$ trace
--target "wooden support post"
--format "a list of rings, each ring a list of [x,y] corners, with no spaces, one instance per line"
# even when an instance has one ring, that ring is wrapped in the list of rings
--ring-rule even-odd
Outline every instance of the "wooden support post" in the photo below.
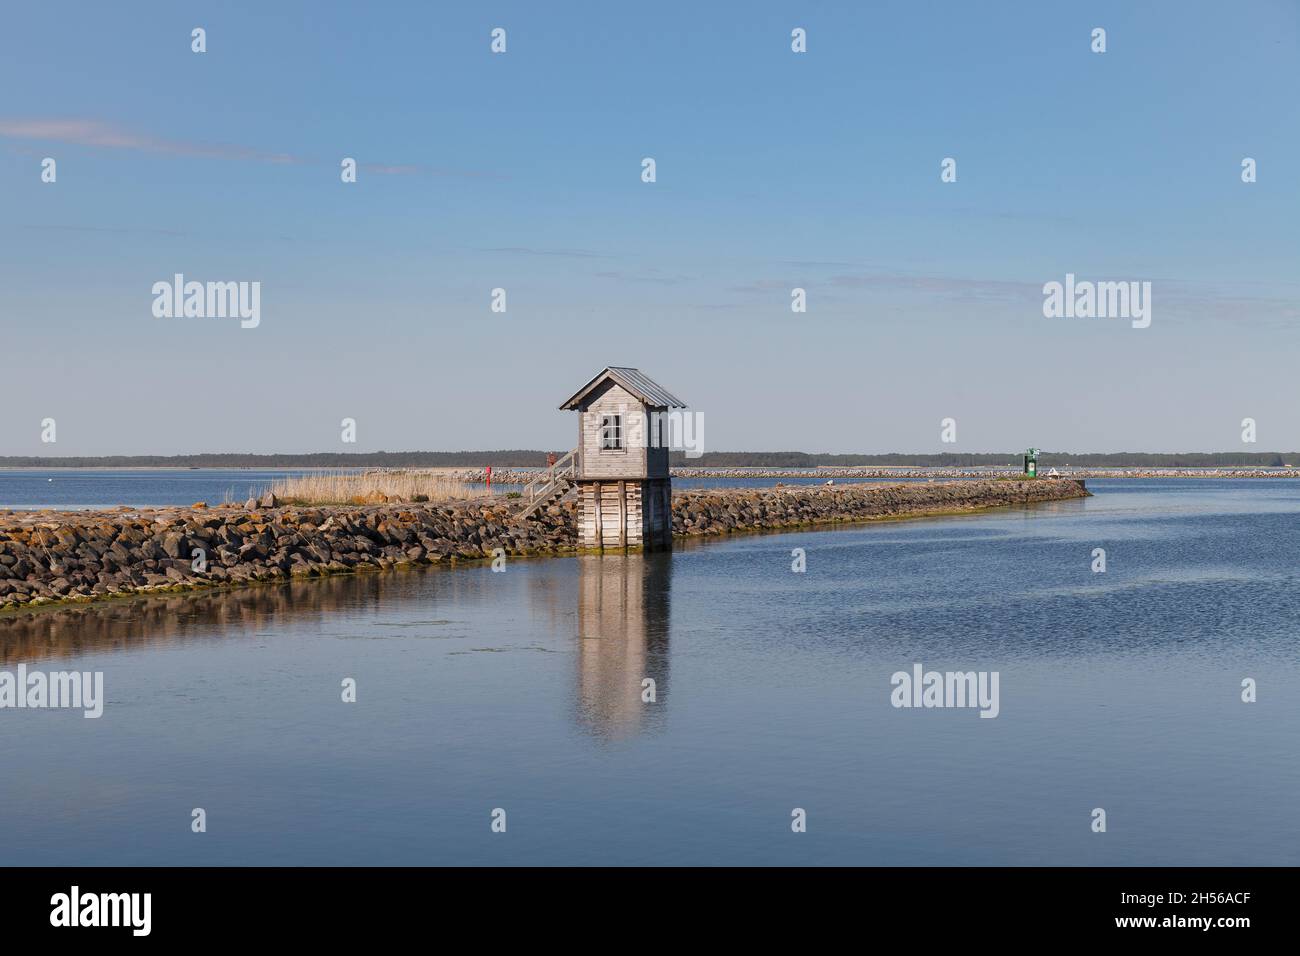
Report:
[[[617,486],[619,499],[619,544],[621,548],[627,548],[627,512],[626,481],[619,481]]]
[[[595,482],[592,486],[593,488],[595,513],[595,534],[597,547],[603,550],[603,533],[602,516],[603,506],[601,486],[600,482]]]
[[[673,526],[672,520],[671,488],[669,482],[664,482],[661,486],[661,498],[663,505],[663,519],[661,527],[662,543],[665,548],[670,547]]]

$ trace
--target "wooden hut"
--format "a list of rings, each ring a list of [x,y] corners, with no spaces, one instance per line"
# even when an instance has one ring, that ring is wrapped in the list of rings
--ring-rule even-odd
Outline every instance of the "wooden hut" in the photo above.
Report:
[[[640,548],[651,550],[670,547],[672,530],[669,461],[670,428],[664,417],[673,408],[685,408],[685,403],[636,368],[606,367],[563,404],[560,409],[579,411],[579,438],[574,476],[578,494],[578,543],[580,548]]]

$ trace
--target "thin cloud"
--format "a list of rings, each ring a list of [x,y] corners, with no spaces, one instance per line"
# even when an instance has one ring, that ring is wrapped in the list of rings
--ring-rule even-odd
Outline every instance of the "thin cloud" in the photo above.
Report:
[[[101,148],[133,150],[175,156],[258,161],[282,165],[301,164],[307,160],[285,153],[267,153],[245,147],[192,141],[172,140],[134,132],[97,120],[73,119],[50,119],[18,120],[0,119],[0,136],[17,139],[38,140]]]
[[[604,271],[595,273],[595,277],[622,282],[633,283],[646,283],[664,285],[674,285],[689,281],[687,277],[662,274],[657,270],[650,270],[638,273],[633,273],[616,271]]]
[[[534,247],[489,247],[477,251],[491,253],[515,255],[544,256],[579,258],[593,258],[602,259],[615,257],[586,250],[574,249],[550,249]]]
[[[730,287],[733,292],[763,294],[776,290],[788,290],[795,287],[806,285],[805,280],[777,279],[759,279]]]
[[[249,240],[258,240],[273,239],[286,242],[296,242],[301,241],[297,236],[285,234],[239,234],[199,232],[187,229],[172,229],[160,227],[119,227],[66,224],[16,224],[11,228],[38,232],[75,233],[110,236],[123,235],[140,235],[170,238],[207,238]]]
[[[63,225],[37,225],[27,224],[20,227],[28,230],[62,232],[79,232],[97,234],[120,235],[153,235],[171,238],[185,237],[192,234],[186,231],[157,228],[131,227],[106,227]]]
[[[172,139],[136,132],[104,121],[85,119],[0,119],[0,137],[21,140],[35,140],[98,148],[131,150],[166,156],[259,162],[274,165],[323,165],[324,161],[284,152],[268,152],[244,146]],[[363,171],[376,175],[424,175],[472,178],[502,178],[496,174],[434,167],[417,164],[394,164],[368,163],[359,165]]]
[[[360,163],[359,168],[364,172],[376,175],[391,176],[426,176],[502,180],[509,178],[500,174],[489,172],[426,166],[418,164],[399,164]]]
[[[781,264],[798,268],[834,268],[839,269],[856,267],[858,264],[847,262],[816,260],[781,260]]]
[[[374,174],[399,176],[406,175],[419,175],[422,171],[421,167],[413,165],[389,165],[365,163],[358,166],[362,171]]]
[[[830,285],[840,288],[869,289],[927,294],[939,297],[967,299],[1018,300],[1041,298],[1043,284],[1014,281],[973,279],[961,277],[896,274],[849,274],[829,277]]]
[[[1195,281],[1137,275],[1125,276],[1080,274],[1079,279],[1091,279],[1152,281],[1154,304],[1161,315],[1193,320],[1239,319],[1291,328],[1300,322],[1300,296],[1294,295],[1294,284]],[[732,292],[769,296],[776,291],[805,287],[912,297],[917,301],[1001,304],[1020,307],[1042,303],[1042,283],[1010,280],[899,273],[862,273],[833,275],[822,281],[809,282],[802,279],[758,279],[730,287]],[[1060,280],[1063,275],[1046,275],[1043,282]]]
[[[1041,284],[996,280],[983,280],[952,277],[880,273],[876,274],[839,274],[814,282],[801,279],[758,279],[732,287],[732,291],[755,294],[808,285],[824,285],[832,288],[922,294],[943,298],[1017,300],[1041,295]]]

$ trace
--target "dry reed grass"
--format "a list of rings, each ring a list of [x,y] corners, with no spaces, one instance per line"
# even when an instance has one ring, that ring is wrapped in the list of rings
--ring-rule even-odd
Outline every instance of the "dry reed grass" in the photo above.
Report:
[[[413,471],[397,471],[331,472],[284,478],[274,483],[270,489],[277,498],[285,502],[302,505],[370,504],[390,502],[440,502],[488,496],[486,487],[462,481],[444,475]]]

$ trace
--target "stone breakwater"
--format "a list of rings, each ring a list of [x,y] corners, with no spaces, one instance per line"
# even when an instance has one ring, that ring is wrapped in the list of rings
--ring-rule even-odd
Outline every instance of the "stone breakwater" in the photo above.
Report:
[[[716,468],[675,467],[670,470],[673,477],[691,479],[840,479],[945,480],[962,479],[985,480],[1022,476],[1021,466],[963,468],[932,466],[858,467],[824,467],[812,469]],[[1234,468],[1216,467],[1194,468],[1131,468],[1084,466],[1061,466],[1056,477],[1077,479],[1098,478],[1300,478],[1299,470],[1292,468]],[[1047,477],[1050,466],[1040,464],[1040,476]]]
[[[1090,496],[1081,480],[994,480],[834,486],[800,485],[758,489],[712,489],[677,492],[673,496],[674,535],[709,535],[751,531],[786,529],[828,524],[936,514],[957,514],[1004,506],[1073,499]]]
[[[510,556],[574,553],[576,541],[575,501],[561,501],[528,518],[520,518],[521,501],[497,497],[434,505],[208,508],[0,514],[0,610],[70,601],[79,602],[112,596],[303,579],[327,575],[491,558],[499,549]],[[1063,480],[1013,481],[995,480],[893,485],[824,486],[686,491],[673,495],[673,533],[682,536],[716,535],[901,517],[958,513],[1088,496],[1082,482]]]
[[[1000,467],[887,466],[883,467],[857,466],[807,468],[778,468],[744,467],[729,468],[676,466],[670,469],[674,478],[709,480],[763,479],[772,481],[813,479],[932,480],[984,480],[1018,477],[1023,473],[1020,465]],[[1197,478],[1220,479],[1300,478],[1300,469],[1281,467],[1199,467],[1193,468],[1141,467],[1059,466],[1058,477],[1078,479],[1097,478]],[[491,474],[493,485],[520,485],[535,480],[544,469],[515,469],[497,468]],[[485,482],[486,472],[482,467],[445,471],[450,479],[477,484]],[[1040,464],[1040,473],[1046,476],[1051,466]]]

